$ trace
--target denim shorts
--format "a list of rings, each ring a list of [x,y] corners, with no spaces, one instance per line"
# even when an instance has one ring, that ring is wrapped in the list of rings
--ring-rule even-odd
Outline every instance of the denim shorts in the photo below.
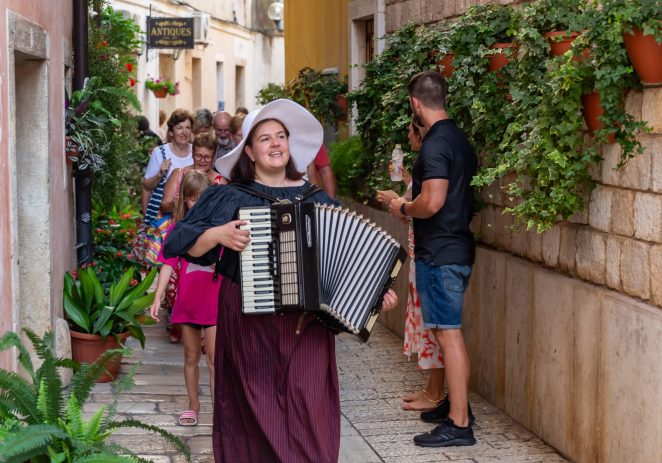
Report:
[[[420,300],[424,324],[425,328],[453,329],[460,328],[462,321],[462,311],[464,294],[469,282],[472,270],[470,265],[432,265],[417,259],[415,263],[416,277],[416,287]]]

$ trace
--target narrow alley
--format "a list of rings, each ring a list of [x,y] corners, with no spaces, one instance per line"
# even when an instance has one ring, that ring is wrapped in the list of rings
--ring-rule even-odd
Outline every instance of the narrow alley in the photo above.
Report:
[[[478,443],[472,447],[453,447],[441,449],[428,449],[415,446],[412,440],[414,435],[430,430],[434,426],[420,421],[417,413],[401,410],[401,396],[422,386],[426,380],[424,374],[416,369],[416,362],[407,360],[401,353],[402,340],[378,323],[367,345],[343,334],[337,338],[337,352],[342,406],[340,463],[412,463],[452,461],[458,463],[533,462],[547,463],[567,461],[553,449],[474,393],[469,396],[476,419],[474,430]],[[208,374],[201,358],[201,402],[200,424],[195,427],[176,426],[177,414],[187,407],[187,397],[182,370],[183,346],[168,344],[168,337],[162,326],[146,327],[147,342],[144,352],[133,338],[129,344],[134,350],[132,356],[123,360],[122,372],[126,372],[139,363],[134,388],[121,396],[118,413],[161,426],[181,437],[190,445],[193,462],[213,462],[211,446],[211,404],[208,388]],[[177,463],[185,461],[170,446],[152,435],[128,430],[115,433],[113,439],[122,443],[140,455],[157,463]],[[111,384],[97,384],[85,411],[91,412],[100,404],[111,400]]]

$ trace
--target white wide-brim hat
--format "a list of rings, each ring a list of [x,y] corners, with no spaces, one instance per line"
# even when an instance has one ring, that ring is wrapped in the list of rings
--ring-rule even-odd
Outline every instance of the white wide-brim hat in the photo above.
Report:
[[[248,137],[253,127],[263,120],[276,119],[283,123],[289,132],[288,138],[290,155],[294,162],[298,171],[305,173],[307,167],[315,158],[322,145],[323,139],[323,128],[316,118],[302,106],[290,100],[284,99],[278,99],[267,104],[261,108],[250,112],[245,118],[242,125],[242,139],[237,146],[224,156],[216,160],[215,165],[216,170],[224,177],[231,180],[231,171],[242,154]]]

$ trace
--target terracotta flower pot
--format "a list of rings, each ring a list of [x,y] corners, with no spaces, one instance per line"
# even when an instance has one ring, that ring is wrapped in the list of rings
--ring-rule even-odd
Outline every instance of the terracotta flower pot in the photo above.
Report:
[[[156,98],[165,98],[168,94],[167,89],[165,88],[161,88],[157,89],[151,89],[153,93]]]
[[[494,72],[498,71],[504,67],[509,63],[509,57],[504,53],[502,52],[489,56],[489,69]],[[493,44],[490,48],[495,49],[504,49],[513,48],[513,55],[516,51],[517,45],[511,41],[506,43],[497,43]]]
[[[572,44],[579,35],[579,32],[573,32],[569,33],[566,31],[551,31],[544,34],[544,36],[550,44],[551,52],[551,56],[562,56],[572,48]],[[573,60],[580,61],[589,57],[589,53],[588,49],[585,49],[580,56],[573,57]]]
[[[441,60],[435,62],[437,66],[437,71],[441,73],[443,77],[447,79],[450,78],[455,69],[453,65],[454,55],[453,53],[446,53]]]
[[[642,29],[634,28],[632,33],[623,34],[627,54],[642,82],[646,84],[655,84],[662,83],[662,43],[656,43],[654,35],[644,35]]]
[[[107,350],[119,348],[120,344],[114,336],[109,336],[104,339],[98,335],[82,333],[71,330],[70,333],[71,337],[72,359],[78,362],[93,363]],[[108,371],[100,376],[97,382],[110,382],[116,377],[119,371],[122,356],[119,356],[106,363],[106,370]],[[123,344],[129,336],[129,332],[118,334],[122,344]]]
[[[591,132],[593,132],[602,129],[603,125],[599,118],[603,113],[604,111],[600,101],[600,94],[596,91],[590,92],[592,93],[582,95],[581,99],[583,107],[582,110],[586,124]],[[612,144],[616,142],[613,134],[610,134],[608,138],[608,143]]]

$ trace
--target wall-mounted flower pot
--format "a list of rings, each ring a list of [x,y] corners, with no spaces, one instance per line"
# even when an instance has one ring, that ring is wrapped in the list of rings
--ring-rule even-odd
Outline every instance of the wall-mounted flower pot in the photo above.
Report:
[[[453,53],[446,53],[441,60],[436,61],[437,68],[437,72],[440,72],[446,79],[450,78],[455,69],[453,65],[454,55]]]
[[[496,72],[506,66],[509,62],[509,57],[503,52],[502,52],[489,56],[489,67],[490,71]],[[493,44],[490,48],[495,49],[512,49],[512,55],[516,54],[517,45],[511,41],[506,43],[497,43]]]
[[[92,363],[98,359],[107,350],[120,348],[120,344],[114,336],[108,336],[104,339],[98,335],[82,333],[71,330],[70,333],[71,338],[72,356],[73,360],[79,362]],[[118,356],[106,363],[106,372],[100,376],[97,382],[109,382],[116,378],[119,371],[122,357]],[[117,335],[123,344],[129,336],[128,332]]]
[[[644,35],[642,29],[634,28],[632,33],[623,34],[627,54],[642,82],[646,84],[657,84],[662,83],[662,43],[658,43],[653,35]]]
[[[552,56],[562,56],[572,48],[572,44],[580,34],[577,32],[568,33],[567,31],[551,31],[544,34],[544,37],[549,41]],[[580,56],[573,57],[573,60],[580,61],[589,57],[589,53],[588,49],[585,49]]]
[[[596,90],[590,93],[582,95],[581,99],[583,107],[582,110],[586,124],[590,131],[593,133],[603,128],[602,122],[598,118],[603,114],[604,110],[601,104],[600,95]],[[612,144],[616,142],[613,134],[610,134],[608,138],[608,143]]]
[[[153,93],[156,98],[165,98],[168,94],[167,89],[165,88],[162,88],[158,89],[151,89]]]

